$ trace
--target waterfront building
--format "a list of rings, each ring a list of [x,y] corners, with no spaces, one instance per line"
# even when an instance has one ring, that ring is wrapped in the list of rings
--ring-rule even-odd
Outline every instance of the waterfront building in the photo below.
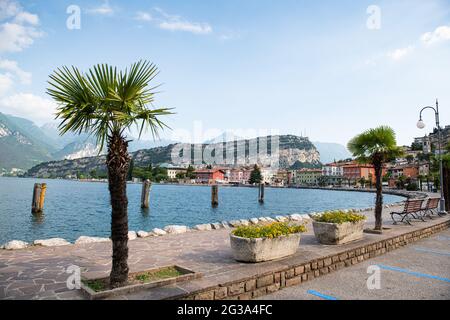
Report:
[[[187,170],[186,168],[182,168],[170,167],[171,168],[167,168],[167,174],[169,179],[177,179],[177,174],[180,173],[186,174]]]
[[[320,180],[322,176],[322,170],[320,169],[303,169],[301,170],[297,170],[295,174],[296,179],[294,183],[297,185],[313,186],[318,185]]]
[[[327,164],[322,167],[322,171],[323,183],[330,185],[340,185],[342,184],[343,176],[343,167],[339,165],[336,163],[329,163],[331,164]]]
[[[195,179],[197,183],[207,184],[216,183],[224,183],[225,181],[225,173],[223,170],[219,169],[204,169],[202,170],[197,170],[195,171],[196,179]]]
[[[400,178],[402,176],[406,178],[417,179],[419,174],[419,165],[413,164],[403,164],[401,165],[397,165],[392,167],[388,169],[388,173],[390,173],[391,178],[396,179]]]
[[[372,184],[376,182],[375,171],[374,167],[369,164],[360,164],[355,161],[354,161],[343,164],[342,168],[343,172],[343,179],[351,183],[356,183],[363,178],[367,180],[372,180]],[[384,168],[382,174],[383,175],[386,173]]]

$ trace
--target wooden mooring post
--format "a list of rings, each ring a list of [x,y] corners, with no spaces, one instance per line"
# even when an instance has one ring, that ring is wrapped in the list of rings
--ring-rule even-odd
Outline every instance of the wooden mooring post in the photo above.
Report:
[[[218,185],[212,185],[211,190],[211,204],[213,207],[217,207],[219,205],[218,192]]]
[[[264,183],[260,183],[259,186],[258,199],[259,203],[264,203],[264,190],[265,186]]]
[[[151,185],[151,184],[150,180],[146,179],[148,180],[143,181],[142,185],[141,200],[141,208],[149,208],[149,196]]]
[[[32,212],[33,214],[38,213],[42,213],[43,211],[45,199],[46,191],[46,187],[47,189],[46,183],[35,183],[34,185],[32,203]]]

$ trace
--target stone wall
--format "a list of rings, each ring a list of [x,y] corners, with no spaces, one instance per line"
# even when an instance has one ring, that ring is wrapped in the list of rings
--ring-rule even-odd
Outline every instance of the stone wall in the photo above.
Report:
[[[283,288],[298,285],[302,283],[343,268],[348,267],[393,250],[427,237],[450,227],[450,221],[446,221],[439,224],[404,234],[377,241],[369,244],[365,244],[350,250],[339,252],[335,254],[306,262],[286,269],[276,270],[250,278],[224,284],[217,287],[209,288],[200,292],[190,293],[185,296],[176,298],[190,300],[248,300],[272,293]]]

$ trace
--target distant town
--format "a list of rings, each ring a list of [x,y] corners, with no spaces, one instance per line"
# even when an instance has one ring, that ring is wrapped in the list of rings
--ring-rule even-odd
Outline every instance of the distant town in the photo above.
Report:
[[[198,165],[176,166],[168,163],[164,163],[157,166],[139,167],[131,166],[128,180],[137,183],[147,179],[159,183],[195,184],[206,185],[216,184],[240,186],[262,184],[275,187],[343,187],[372,188],[375,184],[375,173],[372,165],[358,163],[350,158],[335,161],[313,168],[289,169],[277,169],[255,165],[248,165],[237,167],[214,165]],[[444,150],[446,145],[450,143],[450,126],[446,126],[442,131],[444,143],[439,151],[437,140],[437,130],[423,137],[415,138],[410,146],[403,146],[404,152],[404,157],[398,158],[383,167],[383,185],[391,188],[432,191],[437,184],[438,174],[437,164],[432,155]],[[63,178],[89,181],[106,181],[106,172],[99,172],[93,170],[88,174],[68,175]],[[25,172],[17,169],[2,175],[22,176]]]

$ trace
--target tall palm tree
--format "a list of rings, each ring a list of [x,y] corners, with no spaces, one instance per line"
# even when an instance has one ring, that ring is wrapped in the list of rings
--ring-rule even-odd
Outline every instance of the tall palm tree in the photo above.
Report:
[[[111,216],[112,266],[110,277],[110,285],[114,288],[124,284],[128,277],[128,221],[126,185],[126,180],[131,158],[128,152],[128,142],[125,135],[134,124],[139,131],[139,136],[149,127],[154,137],[158,134],[159,130],[167,126],[159,120],[159,116],[171,114],[170,109],[164,108],[151,108],[154,101],[155,87],[150,86],[150,82],[154,79],[158,72],[156,66],[146,61],[139,61],[124,71],[117,71],[117,68],[104,64],[94,66],[85,73],[80,72],[76,67],[70,68],[66,67],[58,68],[50,77],[47,93],[58,103],[56,118],[62,120],[59,126],[60,135],[70,131],[80,134],[84,132],[91,134],[96,137],[101,151],[106,141],[107,147],[106,163],[108,174],[109,191],[112,210]]]
[[[381,126],[376,128],[368,130],[354,137],[348,144],[348,149],[350,150],[360,163],[369,163],[374,166],[376,185],[375,227],[375,230],[382,231],[382,206],[383,202],[382,195],[382,174],[383,164],[392,160],[402,155],[403,153],[402,149],[397,146],[395,134],[392,128],[385,126]]]

